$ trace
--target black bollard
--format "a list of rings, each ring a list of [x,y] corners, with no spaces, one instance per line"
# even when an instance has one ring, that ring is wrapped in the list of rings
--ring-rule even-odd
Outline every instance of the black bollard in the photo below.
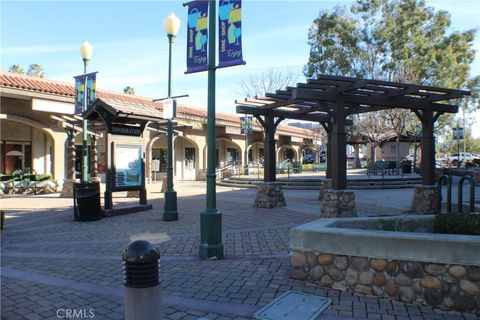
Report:
[[[160,254],[156,246],[150,242],[145,240],[136,240],[128,245],[124,250],[122,255],[124,263],[124,282],[125,304],[125,320],[144,319],[151,319],[153,320],[162,318],[161,299],[161,290],[159,278],[159,271],[158,262]]]

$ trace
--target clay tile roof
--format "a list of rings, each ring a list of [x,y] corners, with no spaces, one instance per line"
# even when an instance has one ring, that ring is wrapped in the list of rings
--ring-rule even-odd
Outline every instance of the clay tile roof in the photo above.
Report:
[[[0,87],[4,87],[21,89],[26,91],[50,94],[59,96],[70,97],[74,98],[74,87],[73,83],[68,83],[5,72],[0,72]],[[97,89],[97,97],[111,101],[115,101],[119,104],[125,103],[135,105],[155,108],[159,110],[163,110],[161,102],[153,102],[151,98],[137,96],[100,89]],[[190,118],[203,121],[207,119],[207,110],[184,105],[179,103],[177,106],[177,115],[183,118]],[[239,116],[231,114],[216,112],[216,118],[219,122],[239,127]],[[306,137],[306,130],[286,125],[278,125],[278,131],[282,133],[288,133],[303,137]],[[259,131],[261,127],[255,126]]]

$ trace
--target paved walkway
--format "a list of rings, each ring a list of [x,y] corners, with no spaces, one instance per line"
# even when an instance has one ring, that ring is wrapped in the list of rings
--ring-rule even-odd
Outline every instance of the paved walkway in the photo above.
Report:
[[[163,194],[158,191],[160,185],[155,185],[150,195],[153,210],[91,222],[73,222],[72,199],[60,199],[57,195],[2,198],[0,206],[7,211],[6,228],[2,233],[1,292],[2,319],[59,319],[68,308],[87,313],[92,309],[96,319],[122,319],[124,314],[123,303],[123,281],[121,251],[133,239],[147,239],[157,243],[161,252],[161,274],[165,319],[250,319],[254,312],[289,289],[331,297],[334,303],[318,319],[477,319],[473,314],[449,313],[390,300],[340,291],[289,279],[289,229],[294,226],[318,219],[321,205],[316,199],[319,192],[286,190],[285,194],[288,207],[279,209],[256,209],[252,206],[255,190],[217,187],[218,208],[223,214],[223,238],[225,249],[225,259],[218,261],[202,261],[197,258],[199,242],[199,215],[205,204],[205,183],[197,182],[177,185],[179,221],[166,223],[162,219]],[[356,191],[357,206],[361,215],[382,215],[397,214],[409,209],[413,190]],[[116,194],[114,203],[124,203],[136,200]]]

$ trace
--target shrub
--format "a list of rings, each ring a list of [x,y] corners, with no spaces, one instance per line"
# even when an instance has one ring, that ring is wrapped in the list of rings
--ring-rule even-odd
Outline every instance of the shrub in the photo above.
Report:
[[[451,234],[474,235],[480,235],[480,214],[472,213],[452,213],[450,214],[436,214],[434,221],[434,233]]]

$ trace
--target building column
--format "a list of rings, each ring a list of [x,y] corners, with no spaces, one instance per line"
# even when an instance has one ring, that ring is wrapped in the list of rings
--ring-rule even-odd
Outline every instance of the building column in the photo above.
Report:
[[[67,134],[66,158],[66,178],[63,184],[61,193],[61,197],[73,197],[73,185],[75,182],[75,133],[73,129],[66,130]],[[55,153],[54,156],[55,158]]]
[[[98,145],[97,140],[95,135],[91,135],[90,138],[91,155],[90,162],[90,170],[91,170],[90,174],[91,180],[98,180]]]

